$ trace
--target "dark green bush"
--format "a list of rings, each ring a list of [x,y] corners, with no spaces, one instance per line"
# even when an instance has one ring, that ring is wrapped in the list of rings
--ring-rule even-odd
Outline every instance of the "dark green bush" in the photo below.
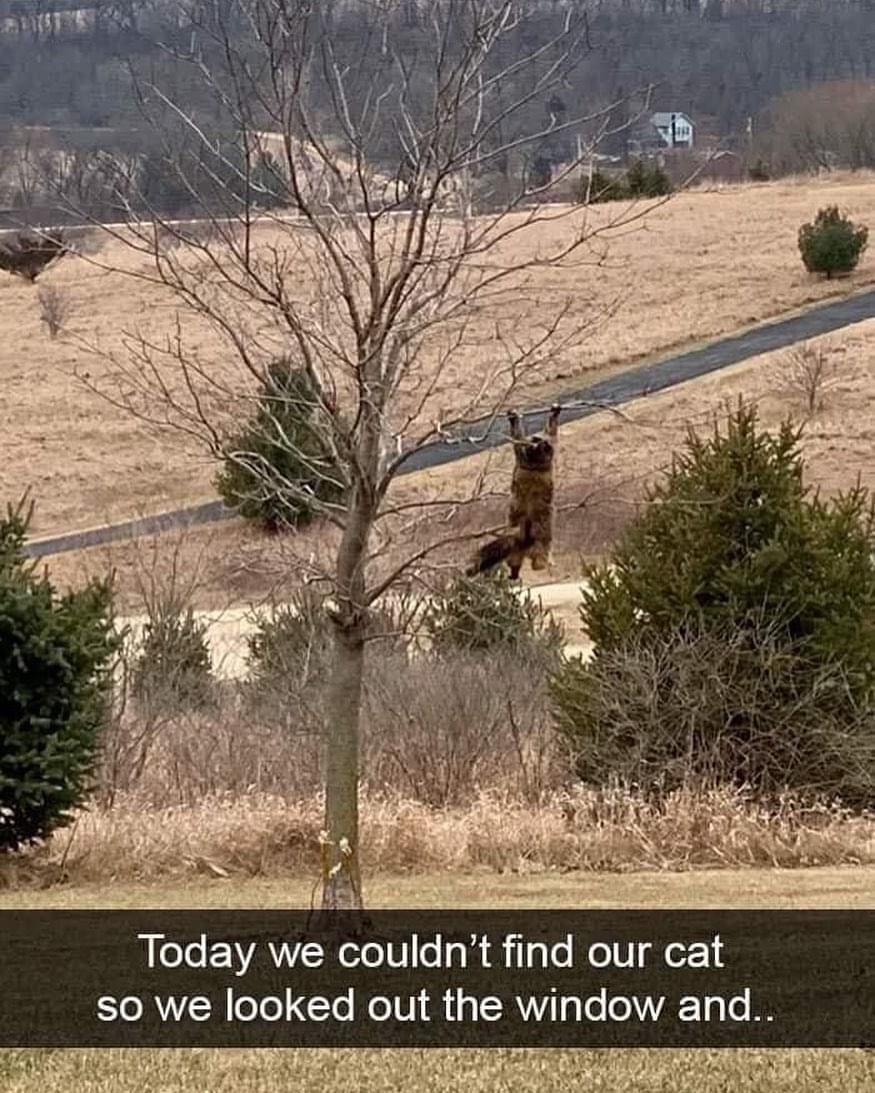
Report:
[[[578,203],[597,203],[621,200],[629,196],[628,192],[622,179],[609,176],[598,170],[594,170],[591,176],[581,179],[576,185],[574,197]]]
[[[187,184],[187,175],[171,158],[157,151],[150,151],[143,157],[137,187],[138,197],[147,208],[166,215],[180,215],[191,211],[197,207],[197,199]]]
[[[0,521],[0,850],[10,850],[44,837],[70,820],[71,812],[84,801],[97,755],[99,732],[106,710],[110,666],[117,644],[112,625],[111,594],[108,582],[93,582],[83,589],[59,597],[46,576],[39,576],[22,551],[30,516],[19,506]]]
[[[270,366],[265,387],[253,417],[240,433],[224,445],[224,465],[216,479],[216,486],[225,503],[246,518],[260,523],[272,531],[305,525],[318,513],[320,503],[338,502],[344,493],[342,473],[327,442],[325,419],[306,371],[281,359]]]
[[[758,159],[748,168],[748,176],[751,181],[758,182],[765,182],[770,180],[771,174],[768,165],[762,159]]]
[[[256,690],[263,692],[300,692],[307,684],[323,682],[332,656],[334,633],[331,619],[326,607],[324,595],[314,587],[305,586],[296,590],[289,602],[273,605],[266,611],[257,612],[254,618],[255,629],[248,639],[248,679]],[[395,605],[371,608],[367,639],[374,642],[381,652],[404,653],[411,625],[409,620],[412,610],[407,598],[401,595]]]
[[[590,583],[581,608],[582,621],[596,648],[585,666],[575,662],[556,673],[553,689],[558,727],[576,753],[581,777],[600,780],[616,774],[652,787],[674,788],[685,778],[829,792],[857,805],[873,800],[872,750],[875,727],[875,518],[869,496],[860,488],[826,503],[804,487],[798,433],[787,424],[774,437],[758,428],[755,410],[742,406],[708,440],[692,434],[663,482],[651,491],[639,519],[627,530],[608,565],[587,570]]]
[[[650,198],[664,196],[671,193],[673,189],[670,179],[663,169],[655,163],[650,164],[638,159],[628,170],[626,174],[625,188],[628,196]]]
[[[813,223],[804,224],[799,231],[798,243],[803,262],[808,272],[825,273],[828,280],[834,275],[850,273],[857,265],[868,243],[868,229],[864,226],[857,226],[834,205],[820,210]]]
[[[248,639],[248,675],[250,683],[260,692],[295,692],[309,684],[324,679],[331,654],[333,638],[331,621],[323,606],[323,595],[306,586],[297,591],[289,603],[274,606],[255,616],[255,629]]]
[[[651,164],[638,160],[633,163],[623,177],[614,177],[595,170],[590,177],[581,179],[577,184],[575,190],[575,200],[579,203],[599,203],[641,197],[652,197],[665,196],[673,191],[672,183],[663,169],[656,164]]]
[[[148,151],[143,158],[135,192],[131,196],[134,205],[140,205],[166,216],[202,212],[220,216],[223,211],[232,210],[236,213],[243,203],[267,209],[288,205],[290,201],[286,182],[275,158],[269,153],[264,153],[247,160],[241,147],[233,140],[219,141],[216,146],[182,147],[172,156],[155,149]]]
[[[207,705],[212,697],[213,679],[206,625],[195,618],[192,607],[182,609],[174,605],[161,604],[150,616],[144,627],[142,645],[134,667],[132,685],[133,695],[153,709],[161,708],[169,712],[197,710]]]
[[[506,574],[498,572],[487,576],[458,577],[432,598],[423,616],[422,628],[436,653],[467,651],[486,651],[499,648],[523,651],[538,648],[550,655],[558,655],[563,645],[563,628],[527,593],[521,596]]]

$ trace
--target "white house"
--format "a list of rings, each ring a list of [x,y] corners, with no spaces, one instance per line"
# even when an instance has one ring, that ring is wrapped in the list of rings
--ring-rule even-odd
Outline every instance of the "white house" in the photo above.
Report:
[[[685,113],[664,111],[654,113],[650,120],[652,125],[664,147],[671,148],[692,148],[694,143],[694,126],[692,120]]]

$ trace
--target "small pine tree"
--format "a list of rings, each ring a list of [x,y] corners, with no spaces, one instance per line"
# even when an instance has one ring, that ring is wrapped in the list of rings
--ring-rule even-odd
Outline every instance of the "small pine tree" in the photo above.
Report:
[[[0,521],[0,851],[9,851],[46,836],[70,820],[72,811],[83,803],[97,756],[99,731],[105,713],[111,661],[118,644],[113,627],[109,582],[93,582],[81,590],[58,596],[46,576],[39,576],[23,551],[30,515],[19,505]]]
[[[629,196],[650,198],[664,196],[671,193],[673,189],[670,179],[664,170],[656,164],[648,165],[643,160],[637,160],[627,171],[625,188]]]
[[[627,189],[621,179],[611,177],[598,170],[594,170],[591,176],[584,177],[576,185],[574,195],[576,202],[581,204],[586,203],[592,204],[620,200],[629,196]]]
[[[647,167],[642,160],[636,160],[626,172],[626,183],[628,191],[631,196],[646,196],[649,171]]]
[[[424,613],[422,627],[436,653],[464,651],[479,652],[502,648],[519,651],[536,648],[555,656],[561,651],[564,636],[562,628],[528,593],[520,595],[506,575],[498,572],[485,577],[458,577],[433,599]]]
[[[229,507],[236,508],[243,517],[260,523],[271,531],[304,525],[316,515],[320,502],[338,502],[344,493],[342,473],[325,439],[321,426],[321,410],[306,371],[281,358],[270,366],[265,387],[254,416],[241,432],[224,445],[224,465],[216,479],[217,491]]]
[[[868,229],[864,226],[857,226],[835,206],[820,209],[813,223],[804,224],[799,231],[798,243],[803,262],[809,272],[824,273],[829,280],[836,274],[847,274],[855,269],[867,245],[868,239]]]
[[[256,691],[273,692],[278,690],[294,692],[311,683],[323,678],[330,658],[333,643],[332,624],[324,608],[322,595],[310,588],[305,587],[297,591],[290,603],[275,606],[267,613],[258,613],[255,618],[255,630],[248,639],[248,676]]]
[[[182,611],[174,607],[167,610],[160,610],[149,619],[144,628],[142,646],[134,668],[132,690],[135,697],[154,708],[159,707],[173,711],[198,709],[207,705],[211,696],[213,680],[210,654],[205,624],[195,618],[191,606]]]
[[[197,206],[197,199],[185,181],[185,169],[174,163],[173,159],[156,150],[145,153],[141,161],[136,187],[135,202],[165,215],[177,215],[188,211]]]
[[[748,169],[748,176],[751,181],[758,182],[764,182],[769,181],[771,176],[768,165],[759,157]]]
[[[581,610],[582,622],[596,648],[588,664],[572,663],[556,674],[553,687],[559,729],[583,759],[578,768],[587,779],[618,773],[650,783],[673,771],[669,784],[705,774],[767,787],[814,788],[860,803],[875,791],[872,763],[875,753],[875,514],[869,496],[859,488],[826,504],[804,487],[798,432],[787,423],[774,437],[758,428],[756,410],[742,405],[709,440],[692,433],[664,481],[651,490],[643,514],[627,531],[608,566],[591,568]],[[690,680],[695,668],[699,698],[681,703],[676,696],[691,693]],[[731,696],[724,693],[730,663],[733,667]],[[714,765],[714,747],[718,745],[725,762]]]
[[[550,158],[542,154],[537,154],[532,161],[529,170],[529,186],[533,189],[542,188],[549,185],[552,177],[553,164]]]
[[[70,248],[61,231],[55,231],[32,235],[20,232],[16,239],[0,241],[0,269],[21,277],[30,283],[34,283],[44,270],[70,252]]]
[[[258,611],[253,615],[254,630],[247,640],[249,682],[269,690],[284,682],[297,688],[323,677],[334,649],[334,627],[326,607],[325,596],[311,587],[305,586],[296,590],[288,603],[272,605],[268,611]],[[408,628],[409,605],[403,596],[397,607],[372,608],[369,615],[368,637],[384,649],[388,647],[397,653],[406,650],[405,632]]]
[[[254,629],[248,639],[246,699],[263,715],[279,712],[287,724],[305,705],[311,713],[321,707],[320,691],[329,674],[335,647],[335,627],[326,606],[326,596],[313,586],[303,586],[295,591],[289,601],[254,613]],[[407,659],[406,635],[411,605],[403,594],[393,605],[370,609],[367,634],[376,652],[392,654],[395,669]]]

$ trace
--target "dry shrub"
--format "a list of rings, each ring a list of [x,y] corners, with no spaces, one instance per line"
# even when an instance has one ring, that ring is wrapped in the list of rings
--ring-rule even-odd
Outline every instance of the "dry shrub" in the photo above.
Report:
[[[320,783],[321,722],[316,711],[310,706],[291,708],[286,720],[253,717],[233,688],[219,688],[215,706],[201,711],[167,713],[165,707],[150,707],[143,717],[128,709],[108,728],[104,740],[104,761],[99,796],[104,802],[135,794],[143,807],[150,809],[185,807],[210,796],[230,795],[234,798],[251,793],[301,796],[315,792]]]
[[[362,806],[363,864],[367,870],[386,872],[499,872],[684,870],[728,867],[804,867],[875,862],[875,816],[853,816],[836,808],[807,808],[788,795],[768,809],[742,790],[676,791],[658,805],[624,789],[553,794],[537,806],[507,794],[483,793],[465,806],[438,810],[416,801],[363,795]],[[121,798],[116,807],[83,813],[72,828],[54,835],[40,851],[5,858],[0,865],[0,883],[41,885],[58,882],[146,881],[197,874],[218,877],[317,874],[319,833],[323,823],[322,800],[317,796],[298,801],[258,793],[209,797],[187,807],[150,809],[135,797]]]
[[[365,777],[372,790],[397,793],[438,808],[474,800],[482,787],[501,788],[535,801],[556,785],[566,770],[560,763],[545,694],[549,657],[534,647],[515,652],[500,650],[417,658],[407,663],[387,657],[370,679],[365,714]]]
[[[367,674],[363,732],[362,777],[372,792],[410,797],[434,806],[471,801],[483,786],[499,787],[536,799],[555,787],[568,769],[560,762],[545,700],[546,662],[533,655],[498,654],[408,658],[391,639],[386,652],[376,643]],[[105,732],[100,798],[104,804],[133,793],[149,809],[190,805],[209,795],[260,793],[301,799],[317,793],[322,781],[323,680],[316,678],[298,688],[291,673],[285,678],[263,677],[259,702],[252,702],[251,686],[217,688],[216,708],[169,712],[166,705],[131,704],[119,712]]]
[[[804,344],[788,351],[784,368],[784,384],[788,392],[800,401],[808,414],[812,415],[823,408],[826,392],[838,381],[836,362],[831,360],[827,349]]]
[[[40,319],[52,339],[56,338],[63,328],[70,313],[70,300],[63,290],[53,285],[46,285],[39,288],[37,294],[40,311]]]
[[[611,777],[657,797],[667,789],[734,784],[754,787],[763,798],[772,798],[790,786],[813,801],[828,796],[862,808],[875,798],[875,714],[870,705],[855,702],[848,671],[840,663],[818,663],[782,645],[779,619],[751,618],[748,631],[725,626],[713,629],[693,622],[666,637],[637,636],[610,650],[599,649],[588,663],[569,661],[553,685],[559,726],[575,755],[575,767],[582,780],[596,785]]]

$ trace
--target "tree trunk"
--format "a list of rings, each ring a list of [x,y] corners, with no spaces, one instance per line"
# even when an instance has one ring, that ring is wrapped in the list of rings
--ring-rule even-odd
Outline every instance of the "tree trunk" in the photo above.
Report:
[[[322,849],[323,913],[363,909],[359,862],[358,811],[359,735],[368,611],[365,599],[365,569],[368,541],[373,521],[372,493],[360,483],[352,491],[347,520],[338,554],[334,603],[330,613],[334,627],[334,650],[326,704],[325,792],[326,796],[325,834]],[[376,467],[376,452],[367,448],[364,454],[371,455]]]
[[[335,620],[334,653],[327,699],[326,762],[326,812],[322,867],[323,890],[322,907],[324,912],[359,910],[363,907],[358,852],[358,768],[360,712],[364,663],[364,622]]]

